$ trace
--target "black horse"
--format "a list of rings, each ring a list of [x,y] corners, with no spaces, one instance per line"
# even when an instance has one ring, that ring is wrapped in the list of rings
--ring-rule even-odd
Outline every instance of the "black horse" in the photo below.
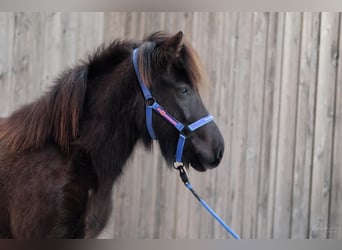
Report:
[[[149,149],[152,141],[148,133],[145,122],[145,103],[132,62],[132,50],[139,48],[139,68],[142,79],[162,106],[171,114],[184,124],[189,124],[208,114],[202,102],[198,92],[199,83],[203,80],[203,72],[195,52],[180,32],[174,35],[158,32],[147,36],[142,42],[130,41],[115,41],[106,48],[101,47],[85,62],[63,73],[49,92],[34,102],[19,109],[7,118],[0,119],[0,238],[89,238],[96,237],[106,224],[111,211],[111,195],[113,183],[120,175],[137,142],[141,141]],[[195,131],[189,135],[184,147],[183,161],[186,166],[190,165],[200,172],[218,165],[223,155],[224,141],[215,123],[211,122]],[[178,134],[174,127],[160,116],[153,115],[153,126],[164,158],[171,164],[174,160]]]

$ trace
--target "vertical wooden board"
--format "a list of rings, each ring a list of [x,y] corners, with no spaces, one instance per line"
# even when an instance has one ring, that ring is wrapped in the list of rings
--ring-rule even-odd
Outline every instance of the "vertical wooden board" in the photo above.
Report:
[[[227,78],[222,78],[222,72],[227,72],[228,70],[224,62],[230,59],[228,55],[230,51],[230,48],[225,47],[230,40],[226,41],[227,34],[231,35],[232,25],[231,23],[227,23],[228,17],[228,13],[210,13],[209,18],[209,32],[206,37],[208,40],[208,47],[204,50],[208,51],[208,55],[206,71],[208,72],[209,84],[203,88],[204,94],[208,96],[208,110],[215,118],[215,122],[222,133],[224,124],[227,106],[225,104],[227,91],[221,87],[228,82],[222,83],[223,79],[227,82]],[[212,208],[223,218],[226,216],[225,201],[227,190],[227,182],[228,184],[227,174],[221,174],[226,173],[227,165],[224,158],[218,168],[206,173],[206,185],[208,185],[211,191],[209,197],[204,197]],[[222,228],[215,220],[211,219],[210,224],[207,225],[209,232],[207,237],[214,238],[226,238],[227,234],[222,229]],[[210,216],[204,215],[208,217],[210,221]]]
[[[271,52],[270,55],[270,59],[275,59],[269,61],[266,79],[267,81],[265,93],[265,97],[268,97],[268,91],[270,91],[269,95],[272,99],[271,103],[272,108],[265,106],[271,100],[265,100],[264,110],[265,118],[272,120],[264,119],[267,121],[264,128],[267,129],[267,125],[270,125],[270,130],[265,131],[270,140],[265,140],[265,149],[269,149],[269,152],[264,151],[262,163],[268,164],[269,166],[266,165],[263,173],[266,176],[262,176],[261,181],[266,180],[264,185],[262,185],[261,193],[262,201],[264,208],[267,206],[266,215],[267,217],[265,225],[258,222],[259,227],[258,229],[265,233],[268,238],[273,237],[275,205],[276,173],[277,169],[279,137],[280,109],[282,69],[284,36],[285,13],[279,13],[276,18],[276,26],[275,30],[276,34],[276,41],[272,41],[272,44],[276,44],[273,57]],[[271,81],[275,81],[271,89],[269,83]],[[275,64],[273,68],[271,64]],[[267,111],[271,111],[270,115]],[[270,142],[270,146],[266,143]],[[267,191],[267,194],[263,193]]]
[[[278,140],[277,134],[278,132],[279,112],[280,82],[281,70],[283,34],[284,13],[270,13],[269,17],[268,26],[265,72],[265,79],[263,105],[263,117],[261,143],[259,178],[258,193],[257,238],[270,238],[272,231],[273,206],[274,194],[274,177],[276,166],[276,152]]]
[[[103,30],[104,22],[105,17],[103,13],[77,13],[77,19],[78,25],[77,34],[76,55],[77,58],[85,58],[85,56],[91,53],[104,42],[104,28]],[[121,39],[123,37],[123,33],[121,31],[120,35]],[[123,16],[121,13],[119,17]],[[106,37],[105,37],[105,38],[110,39]],[[122,25],[123,28],[123,24]]]
[[[203,93],[206,105],[209,111],[215,116],[214,112],[214,104],[212,96],[215,94],[216,79],[211,77],[216,67],[216,63],[213,59],[215,52],[214,44],[216,35],[215,32],[215,17],[216,13],[199,13],[197,21],[197,24],[200,28],[196,31],[203,35],[199,47],[202,52],[199,56],[204,65],[204,69],[210,80],[210,85],[206,93]],[[215,198],[213,178],[216,174],[212,171],[201,174],[196,173],[194,169],[193,171],[192,180],[193,184],[196,189],[211,207],[214,205]],[[192,223],[200,222],[199,229],[199,238],[212,238],[212,230],[214,224],[209,215],[204,212],[197,200],[190,196],[190,202],[189,211],[193,211],[197,208],[200,208],[191,220]],[[189,227],[188,231],[191,233]],[[197,48],[196,51],[200,51]],[[196,228],[192,229],[196,231]]]
[[[224,97],[221,88],[221,68],[223,67],[222,62],[222,43],[224,34],[223,30],[224,13],[209,13],[208,28],[205,38],[207,41],[206,52],[207,50],[207,62],[208,67],[205,69],[208,74],[209,80],[208,93],[209,91],[209,102],[207,106],[209,111],[215,118],[215,122],[219,128],[222,119],[221,118],[221,112],[226,108],[220,106],[221,98]],[[218,179],[218,169],[213,169],[215,170],[205,172],[205,182],[202,182],[207,186],[208,194],[209,195],[204,197],[210,206],[222,216],[224,215],[219,211],[217,211],[216,203],[223,198],[223,194],[218,192],[221,184]],[[211,239],[215,237],[215,231],[217,232],[221,229],[219,224],[207,214],[206,216],[209,220],[206,226],[208,231],[207,236]]]
[[[156,194],[156,186],[157,184],[155,180],[157,175],[155,159],[154,154],[154,149],[152,152],[148,153],[145,152],[143,157],[140,162],[140,166],[135,167],[142,167],[141,186],[139,191],[140,193],[140,200],[138,217],[137,232],[136,231],[137,238],[144,238],[150,239],[153,237],[154,227],[155,202]]]
[[[13,58],[12,56],[13,48],[14,30],[15,22],[14,13],[0,13],[0,38],[1,36],[0,43],[0,76],[0,118],[9,115],[12,110],[10,106],[11,92],[11,86],[13,86],[13,83],[11,83],[12,73],[12,62]]]
[[[77,34],[79,30],[79,25],[78,21],[79,13],[62,13],[61,16],[61,31],[62,37],[61,44],[62,60],[66,68],[67,67],[72,67],[75,63],[76,61],[80,59],[76,53],[78,44],[82,43],[84,41],[79,40]]]
[[[44,52],[41,59],[43,67],[42,68],[42,75],[41,88],[44,92],[49,87],[53,85],[53,81],[58,73],[66,66],[60,62],[62,62],[61,57],[62,57],[60,49],[61,49],[62,31],[61,13],[56,13],[50,12],[48,13],[44,13],[42,18],[44,23],[43,28],[44,40],[43,44]]]
[[[26,94],[29,97],[26,99],[26,103],[31,101],[40,97],[42,93],[41,84],[43,80],[42,76],[43,68],[43,63],[41,58],[44,53],[44,32],[43,34],[44,26],[44,17],[42,13],[31,13],[30,20],[30,35],[28,43],[29,54],[28,77],[25,84],[27,85]]]
[[[219,101],[216,105],[217,116],[215,120],[222,134],[225,141],[225,151],[224,156],[218,168],[214,170],[216,172],[215,181],[216,182],[215,193],[216,198],[215,203],[216,212],[230,225],[230,221],[228,217],[228,212],[231,208],[232,204],[228,197],[230,170],[229,159],[230,161],[231,143],[231,128],[233,104],[233,86],[231,79],[234,74],[235,61],[236,41],[235,37],[237,33],[238,13],[224,13],[220,17],[221,21],[218,25],[219,30],[215,31],[223,35],[220,42],[217,46],[217,51],[215,55],[217,62],[220,66],[220,69],[216,72],[217,76],[217,82],[216,87],[218,92],[216,97]],[[229,237],[227,234],[219,224],[215,223],[213,238],[224,239]]]
[[[196,13],[196,19],[192,23],[193,27],[199,27],[194,32],[195,35],[192,39],[192,43],[202,62],[206,73],[209,77],[210,85],[205,93],[202,91],[202,97],[206,106],[211,113],[215,113],[211,96],[215,93],[216,79],[211,77],[213,71],[217,68],[215,58],[216,49],[215,48],[215,39],[217,35],[214,31],[216,27],[215,26],[216,13]],[[212,219],[203,209],[193,197],[191,197],[191,203],[190,211],[197,211],[196,213],[192,213],[189,222],[195,224],[199,222],[199,228],[191,227],[194,232],[188,232],[192,234],[199,230],[199,238],[212,238],[212,230],[215,222]],[[214,182],[215,172],[211,171],[204,174],[194,173],[192,178],[194,186],[209,205],[213,207],[215,202],[215,196],[214,192],[215,186]],[[198,34],[201,34],[202,39],[198,39]]]
[[[144,28],[145,34],[153,33],[154,32],[161,31],[164,26],[165,14],[166,13],[160,12],[148,12],[146,13],[145,14],[145,18],[146,20]]]
[[[335,118],[334,127],[334,143],[332,165],[332,187],[330,201],[329,221],[328,232],[328,238],[337,239],[342,239],[342,191],[342,168],[341,170],[342,163],[342,122],[342,59],[341,55],[336,58],[338,65],[338,71],[336,85]],[[342,41],[341,37],[342,31],[342,18],[340,13],[339,28],[339,42],[338,53],[341,54],[342,48]]]
[[[295,161],[293,177],[293,195],[291,221],[291,238],[297,238],[302,239],[308,237],[309,203],[310,199],[310,181],[312,161],[313,140],[314,120],[315,99],[316,89],[316,74],[318,54],[319,13],[303,13],[301,52],[300,57],[298,95],[297,116],[295,154]]]
[[[143,38],[143,31],[140,27],[141,21],[141,13],[137,12],[127,12],[125,17],[124,30],[124,35],[125,39],[129,39],[138,40]]]
[[[105,12],[104,15],[104,26],[103,30],[105,43],[107,44],[115,39],[125,38],[124,37],[125,33],[124,28],[125,23],[126,13],[122,12]]]
[[[13,83],[11,96],[10,103],[12,110],[18,108],[24,104],[30,99],[27,94],[27,86],[28,88],[27,80],[29,77],[30,51],[29,45],[30,47],[31,17],[31,13],[15,13],[15,23],[13,45],[13,73],[11,76],[11,82]]]
[[[166,175],[163,176],[163,180],[165,192],[165,197],[163,201],[166,203],[162,204],[165,206],[165,212],[163,216],[163,223],[159,226],[161,229],[161,238],[168,239],[175,238],[176,234],[176,198],[177,200],[176,193],[176,186],[179,181],[177,173],[173,171],[173,169],[169,171],[166,171]],[[164,162],[161,167],[165,169],[166,168],[166,164]]]
[[[246,158],[247,126],[248,120],[247,118],[249,102],[248,97],[248,93],[250,85],[250,69],[251,45],[252,23],[252,13],[239,13],[238,34],[236,57],[237,61],[236,70],[234,78],[234,108],[233,112],[234,118],[234,124],[232,128],[232,150],[230,162],[231,173],[229,187],[229,194],[232,205],[232,210],[229,211],[231,218],[231,225],[240,236],[242,232],[242,213],[244,186],[244,180],[246,164]]]
[[[291,204],[292,194],[291,190],[293,169],[294,157],[296,113],[298,72],[298,66],[300,46],[300,40],[301,18],[300,14],[296,13],[286,13],[285,19],[284,36],[284,44],[283,51],[284,55],[282,65],[281,93],[280,106],[279,137],[276,180],[275,201],[274,226],[273,237],[278,238],[287,238],[290,236],[291,220]]]
[[[327,13],[321,13],[321,20],[318,71],[315,127],[313,163],[311,193],[310,216],[310,238],[327,238],[330,187],[331,189],[331,166],[332,162],[331,158],[332,154],[334,113],[336,76],[337,72],[336,62],[338,46],[338,28],[339,14]]]
[[[156,239],[162,238],[165,239],[172,239],[174,234],[175,224],[174,216],[175,206],[175,191],[176,183],[179,181],[177,177],[177,173],[166,164],[159,149],[157,153],[157,167],[158,169],[155,182],[157,190],[155,204],[155,216],[153,238]]]
[[[267,37],[267,30],[268,14],[260,13],[253,13],[253,31],[251,39],[252,43],[252,51],[250,60],[251,64],[250,75],[249,99],[247,133],[246,169],[244,183],[243,210],[242,208],[243,220],[242,234],[244,239],[249,238],[255,238],[257,233],[257,223],[256,225],[257,209],[258,181],[260,165],[260,148],[262,124],[263,98],[264,94],[266,45]]]

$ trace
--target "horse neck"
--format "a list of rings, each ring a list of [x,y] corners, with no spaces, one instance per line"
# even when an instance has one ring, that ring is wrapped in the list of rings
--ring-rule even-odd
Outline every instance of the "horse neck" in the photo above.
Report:
[[[138,140],[142,140],[146,146],[151,146],[151,140],[146,133],[144,111],[144,100],[132,67],[128,72],[124,79],[119,80],[116,74],[102,78],[102,82],[108,82],[107,86],[113,87],[105,90],[106,87],[101,86],[92,93],[94,95],[89,97],[88,101],[89,109],[94,109],[90,113],[96,113],[101,114],[95,119],[86,117],[81,126],[80,137],[76,144],[81,144],[89,154],[94,168],[99,178],[103,180],[108,179],[114,180],[121,175],[125,164],[127,160],[130,156]],[[96,85],[96,82],[90,82],[89,85]],[[108,96],[100,96],[104,93],[108,93]]]

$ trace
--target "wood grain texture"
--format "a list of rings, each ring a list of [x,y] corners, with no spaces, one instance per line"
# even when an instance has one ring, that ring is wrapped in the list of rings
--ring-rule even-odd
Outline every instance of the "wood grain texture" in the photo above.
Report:
[[[273,204],[274,198],[274,178],[276,167],[276,156],[278,139],[277,135],[279,118],[280,80],[282,53],[283,35],[282,28],[284,20],[284,13],[270,13],[267,31],[267,44],[265,68],[265,79],[263,105],[262,128],[262,132],[260,146],[261,150],[260,155],[261,162],[260,163],[258,191],[258,205],[257,230],[258,238],[268,238],[272,237],[273,221],[273,214],[274,208]]]
[[[244,238],[335,238],[342,239],[342,168],[342,60],[340,54],[342,47],[341,13],[317,13],[159,12],[137,12],[69,13],[49,12],[44,13],[0,13],[0,116],[7,116],[18,107],[35,99],[48,89],[61,71],[76,64],[103,43],[107,44],[116,39],[142,39],[147,33],[163,30],[173,33],[182,30],[197,52],[206,70],[210,82],[201,89],[202,98],[223,134],[225,141],[225,153],[221,164],[217,169],[201,173],[190,170],[191,181],[196,190],[227,223]],[[178,173],[165,164],[156,141],[152,152],[146,152],[140,144],[136,147],[122,177],[113,188],[113,212],[106,228],[98,238],[135,239],[226,239],[230,237],[190,194],[178,178]]]
[[[13,41],[14,37],[15,17],[15,13],[4,13],[0,15],[0,27],[1,25],[0,34],[0,69],[0,116],[6,116],[14,109],[11,104],[12,103],[11,98],[11,94],[12,88],[10,87],[15,84],[11,84],[11,80],[13,72]]]
[[[300,57],[298,91],[296,126],[295,158],[293,174],[291,221],[291,238],[304,238],[308,237],[308,233],[307,228],[303,226],[309,223],[308,218],[310,195],[310,180],[312,164],[313,143],[314,125],[316,86],[316,74],[318,54],[319,15],[319,14],[305,13],[302,16],[302,26],[300,52]]]
[[[328,234],[328,238],[337,239],[342,239],[342,215],[341,211],[342,203],[342,167],[341,169],[342,163],[342,101],[342,68],[341,57],[340,55],[337,62],[338,64],[338,68],[336,84],[335,114],[334,131],[334,137],[333,135],[334,143],[331,175],[332,177],[331,187],[330,206],[329,217]],[[342,28],[342,20],[340,15],[339,26],[339,34],[341,36]],[[342,47],[342,40],[339,35],[339,46],[338,51],[341,51]]]
[[[311,238],[326,238],[328,233],[328,225],[329,203],[331,188],[331,171],[332,159],[334,119],[335,111],[335,94],[337,66],[338,35],[339,15],[330,13],[321,13],[320,38],[318,69],[316,108],[315,123],[314,146],[311,193],[310,216],[310,225],[309,229]]]
[[[296,115],[297,95],[300,39],[301,25],[301,17],[299,13],[285,13],[284,33],[283,54],[281,80],[280,112],[278,134],[279,137],[277,153],[277,169],[276,174],[274,222],[273,231],[273,237],[278,238],[289,238],[291,222],[291,209],[292,189],[291,191],[295,149],[294,151],[296,132],[295,134]]]

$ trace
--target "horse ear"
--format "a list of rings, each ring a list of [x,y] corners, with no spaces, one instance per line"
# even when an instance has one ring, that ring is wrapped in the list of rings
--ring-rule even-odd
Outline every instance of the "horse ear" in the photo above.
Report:
[[[179,32],[169,38],[165,40],[161,46],[162,49],[169,51],[171,51],[177,55],[179,55],[178,54],[183,43],[183,33],[184,32],[180,31]]]

